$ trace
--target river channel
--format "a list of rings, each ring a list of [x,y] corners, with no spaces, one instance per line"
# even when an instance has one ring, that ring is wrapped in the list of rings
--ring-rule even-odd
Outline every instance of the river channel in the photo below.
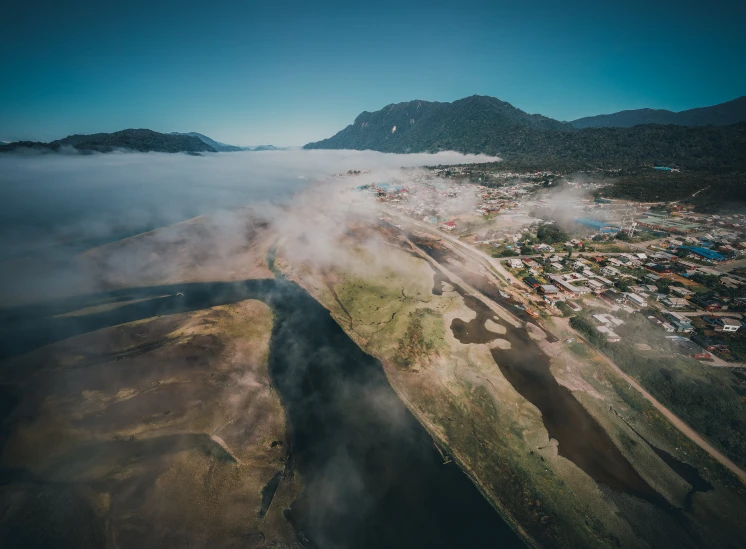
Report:
[[[296,284],[283,280],[254,280],[237,283],[188,284],[121,291],[37,307],[2,311],[0,347],[4,356],[11,356],[93,330],[151,317],[186,312],[248,299],[260,299],[270,306],[275,316],[270,343],[269,370],[272,385],[278,392],[288,417],[288,436],[296,471],[300,471],[305,488],[303,495],[285,512],[305,546],[323,548],[397,548],[516,547],[524,545],[463,472],[453,462],[445,465],[429,434],[403,404],[389,384],[380,362],[360,350],[320,304]],[[121,305],[115,309],[74,318],[56,316],[63,312],[121,299],[145,301]],[[279,480],[274,479],[263,495],[268,504]],[[0,382],[16,376],[2,369]]]

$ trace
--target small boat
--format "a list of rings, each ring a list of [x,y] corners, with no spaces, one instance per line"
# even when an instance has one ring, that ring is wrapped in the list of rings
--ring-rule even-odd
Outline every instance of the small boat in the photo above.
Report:
[[[525,312],[528,314],[533,317],[538,318],[539,318],[539,314],[534,311],[526,307]]]
[[[500,296],[506,299],[508,299],[511,297],[507,293],[501,290],[498,290]]]
[[[518,309],[520,310],[524,310],[526,309],[522,306],[517,304],[514,304],[513,306]]]

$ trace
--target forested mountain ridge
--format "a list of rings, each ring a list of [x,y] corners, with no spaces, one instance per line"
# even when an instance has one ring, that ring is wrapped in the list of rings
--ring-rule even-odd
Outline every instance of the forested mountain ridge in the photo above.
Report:
[[[130,150],[140,152],[166,152],[170,153],[181,152],[193,153],[208,152],[216,152],[216,150],[196,136],[177,134],[165,134],[146,129],[128,129],[110,133],[101,133],[86,135],[73,135],[47,143],[35,142],[16,142],[0,146],[0,152],[27,149],[55,152],[70,147],[82,152],[109,152],[120,149]]]
[[[660,109],[647,109],[627,110],[616,113],[585,117],[575,120],[569,124],[578,129],[604,127],[630,127],[642,124],[669,124],[685,126],[725,126],[746,121],[746,95],[727,102],[708,107],[696,108],[678,112]]]
[[[242,147],[231,145],[217,141],[203,134],[196,132],[187,132],[183,133],[175,132],[171,132],[171,135],[187,135],[196,137],[214,149],[219,152],[238,152],[244,150]]]
[[[495,155],[510,161],[571,168],[635,166],[649,164],[672,164],[692,169],[744,169],[746,165],[746,123],[722,127],[690,127],[667,125],[645,125],[628,128],[594,128],[579,130],[566,123],[539,115],[530,115],[498,99],[481,96],[473,96],[450,103],[414,101],[390,105],[378,111],[361,113],[352,124],[329,139],[307,144],[305,149],[350,149],[400,153],[451,150],[467,153]]]

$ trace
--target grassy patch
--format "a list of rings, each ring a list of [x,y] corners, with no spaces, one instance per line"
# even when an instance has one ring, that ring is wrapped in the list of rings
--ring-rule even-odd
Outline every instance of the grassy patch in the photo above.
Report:
[[[571,324],[629,375],[635,378],[662,403],[683,419],[699,432],[709,438],[735,462],[742,466],[746,466],[746,402],[729,370],[704,366],[692,359],[676,356],[673,349],[668,349],[669,342],[655,331],[647,320],[636,315],[628,317],[625,326],[617,330],[624,339],[631,342],[646,342],[654,348],[664,348],[661,353],[637,352],[632,345],[607,343],[588,318],[579,315],[571,319]]]
[[[586,346],[586,345],[580,342],[575,342],[571,344],[570,343],[569,347],[572,352],[578,356],[582,358],[588,358],[590,355]]]
[[[405,332],[398,342],[394,360],[397,365],[404,368],[408,368],[415,364],[435,350],[443,342],[444,332],[444,324],[441,316],[431,309],[423,308],[409,312],[407,328]]]

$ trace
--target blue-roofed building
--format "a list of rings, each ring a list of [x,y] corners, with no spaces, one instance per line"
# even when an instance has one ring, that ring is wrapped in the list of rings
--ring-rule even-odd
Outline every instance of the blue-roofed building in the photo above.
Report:
[[[670,167],[660,166],[655,166],[654,169],[660,171],[669,171],[669,173],[672,169]]]
[[[704,247],[684,246],[679,249],[685,249],[698,256],[711,261],[723,261],[727,258],[722,254]]]
[[[615,233],[619,231],[619,225],[611,222],[600,221],[588,218],[576,218],[574,221],[577,223],[603,233]]]
[[[402,185],[386,183],[379,183],[375,185],[379,192],[390,193],[394,193],[399,192],[404,189]]]

